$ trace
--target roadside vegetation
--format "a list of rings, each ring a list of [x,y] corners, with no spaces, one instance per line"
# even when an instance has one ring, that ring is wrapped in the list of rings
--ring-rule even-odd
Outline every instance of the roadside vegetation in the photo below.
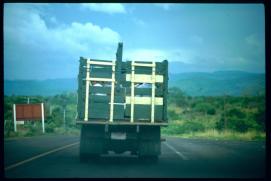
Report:
[[[30,99],[30,103],[39,103],[43,102],[45,107],[45,130],[46,134],[73,134],[80,135],[80,126],[75,124],[75,122],[77,111],[77,97],[76,93],[64,93],[66,94],[45,97],[37,96],[33,96],[29,97]],[[17,132],[14,132],[14,129],[12,107],[14,103],[19,104],[26,104],[28,96],[4,96],[4,117],[5,123],[4,136],[5,138],[16,137],[24,137],[31,136],[42,135],[42,128],[41,121],[25,121],[23,125],[17,125]],[[65,111],[65,116],[63,115]]]
[[[237,140],[261,140],[265,139],[265,95],[253,96],[246,96],[246,95],[238,97],[229,96],[195,97],[188,96],[178,88],[169,88],[168,109],[169,126],[162,128],[162,134],[167,135],[172,135],[187,138],[203,138],[214,139]]]
[[[265,95],[253,96],[247,96],[235,97],[231,96],[193,97],[187,95],[178,88],[170,88],[168,98],[168,113],[169,127],[162,127],[162,135],[176,136],[186,138],[198,138],[236,140],[261,140],[265,139]],[[80,134],[80,126],[75,124],[77,108],[77,97],[76,93],[64,93],[66,94],[45,97],[35,96],[30,96],[30,103],[38,103],[43,102],[45,106],[45,128],[46,134]],[[4,96],[4,138],[19,137],[42,135],[41,121],[25,121],[25,124],[16,126],[18,130],[15,134],[13,125],[12,104],[27,103],[27,96]]]

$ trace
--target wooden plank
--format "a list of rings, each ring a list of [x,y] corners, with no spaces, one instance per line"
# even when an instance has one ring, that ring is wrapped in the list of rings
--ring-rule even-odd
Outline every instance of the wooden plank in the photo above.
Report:
[[[152,78],[151,76],[152,80],[152,90],[151,105],[151,122],[154,123],[154,116],[155,108],[154,110],[155,102],[155,80],[156,82],[155,78],[156,80],[155,69],[155,62],[153,62],[152,73]]]
[[[111,91],[110,106],[110,117],[109,121],[112,122],[113,122],[114,106],[114,96],[115,88],[115,84],[116,83],[112,82],[111,87]],[[114,63],[112,67],[112,80],[115,80],[115,61],[112,63]]]
[[[107,103],[96,103],[90,102],[89,109],[90,114],[89,115],[89,119],[96,118],[105,119],[109,120],[110,118],[110,105]],[[113,119],[124,119],[124,106],[122,105],[114,105],[114,111],[113,109],[114,114],[113,115]]]
[[[94,95],[90,95],[89,97],[89,101],[100,103],[107,103],[109,104],[111,96]],[[124,96],[114,96],[114,100],[115,100],[114,102],[118,103],[122,103],[126,102],[124,100]]]
[[[96,71],[91,71],[92,78],[93,77],[106,78],[111,79],[112,76],[112,72],[108,72]]]
[[[141,73],[145,72],[145,74],[151,74],[152,72],[151,68],[149,67],[135,67],[135,70],[137,74],[143,74]],[[165,73],[166,71],[164,67],[163,62],[156,62],[156,74],[157,74],[161,75]],[[131,73],[131,61],[127,61],[129,62],[122,62],[122,70],[123,68],[126,72],[127,73]]]
[[[165,60],[163,61],[163,65],[166,71],[164,75],[163,93],[163,98],[164,96],[163,103],[163,119],[166,123],[168,121],[167,114],[167,106],[168,90],[168,62],[169,61]]]
[[[94,77],[90,78],[87,78],[83,80],[90,81],[100,81],[107,82],[111,82],[114,81],[112,82],[116,81],[114,80],[110,78],[111,79],[107,78],[95,78],[97,77],[93,78]]]
[[[88,108],[89,94],[89,83],[91,82],[87,81],[86,80],[86,85],[85,100],[85,105],[84,109],[85,107],[85,111],[84,120],[87,121],[88,119]],[[90,75],[89,72],[89,64],[87,64],[87,68],[86,72],[87,71],[86,75],[86,79],[88,79]]]
[[[147,105],[151,105],[151,97],[135,97],[134,100],[134,104]],[[163,105],[163,97],[155,97],[155,103],[153,104],[158,105]],[[125,103],[127,104],[131,104],[131,98],[130,96],[126,96]]]
[[[152,75],[142,74],[135,74],[135,77],[134,82],[141,83],[139,82],[144,83],[152,83]],[[162,83],[163,81],[163,76],[161,75],[155,75],[155,82],[157,82]],[[126,74],[126,81],[131,81],[131,74]]]
[[[100,93],[101,94],[111,94],[111,87],[102,87],[94,86],[90,86],[90,94]],[[115,88],[115,95],[123,95],[124,97],[124,88]]]
[[[88,59],[87,64],[98,65],[106,65],[110,66],[115,65],[115,62],[111,62],[111,61],[106,62],[98,61],[89,60]]]
[[[151,122],[151,106],[149,105],[139,105],[135,104],[134,107],[134,120],[146,119],[144,120],[150,122]],[[163,106],[160,105],[156,105],[155,108],[154,120],[158,120],[163,121]],[[129,118],[130,116],[130,105],[126,105],[125,113],[125,117]]]
[[[112,62],[112,60],[108,60],[96,59],[91,58],[89,59],[85,59],[86,61],[91,60],[92,61],[105,62]]]
[[[124,78],[121,78],[125,75],[121,73],[122,57],[123,48],[123,44],[121,43],[119,43],[118,46],[116,54],[116,70],[115,74],[117,82],[116,80],[116,86],[117,88],[120,87],[121,82],[123,82],[120,80]]]
[[[134,93],[137,97],[137,95],[140,96],[146,95],[147,96],[151,96],[151,90],[152,92],[151,88],[135,88],[135,93]],[[158,88],[155,89],[155,95],[158,97],[163,97],[163,88],[158,87]],[[130,92],[131,94],[131,90],[128,86],[128,88],[126,88],[126,94],[127,96],[131,95]]]
[[[111,94],[111,92],[107,93],[109,92],[102,91],[98,92],[99,91],[95,92],[89,92],[91,93],[88,95],[95,96],[97,95],[98,96],[110,96]],[[116,95],[114,96],[122,96],[124,99],[125,97],[123,92],[119,92],[114,94]],[[84,96],[83,97],[82,94],[84,95],[85,94],[85,91],[82,91],[81,94],[81,96],[77,96],[80,97],[84,98]]]
[[[134,87],[135,89],[134,84],[135,74],[134,70],[135,71],[134,67],[135,68],[133,64],[134,64],[134,61],[132,61],[132,67],[131,72],[132,70],[131,75],[131,96],[129,100],[131,105],[130,107],[131,107],[130,111],[131,111],[130,113],[131,123],[134,122]]]
[[[147,67],[153,67],[156,66],[151,63],[140,63],[132,62],[132,66],[136,66]]]

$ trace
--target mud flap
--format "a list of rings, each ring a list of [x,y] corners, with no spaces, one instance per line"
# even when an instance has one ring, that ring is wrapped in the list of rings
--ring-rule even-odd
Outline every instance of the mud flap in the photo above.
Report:
[[[80,142],[80,161],[85,161],[92,158],[96,158],[101,154],[102,154],[104,147],[104,127],[102,126],[98,126],[82,125],[81,131]]]
[[[138,149],[139,157],[149,157],[158,158],[158,157],[161,153],[161,141],[160,130],[160,126],[146,126],[140,128],[139,138]]]

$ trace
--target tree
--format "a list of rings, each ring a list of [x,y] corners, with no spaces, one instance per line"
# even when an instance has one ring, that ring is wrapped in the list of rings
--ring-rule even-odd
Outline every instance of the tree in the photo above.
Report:
[[[265,109],[261,107],[259,107],[258,111],[254,114],[254,118],[257,123],[259,126],[261,131],[265,131],[265,123],[266,119],[265,114]]]
[[[173,88],[169,88],[169,94],[168,101],[169,103],[173,103],[177,105],[179,107],[187,107],[188,105],[187,97],[183,91],[178,88],[174,87]]]

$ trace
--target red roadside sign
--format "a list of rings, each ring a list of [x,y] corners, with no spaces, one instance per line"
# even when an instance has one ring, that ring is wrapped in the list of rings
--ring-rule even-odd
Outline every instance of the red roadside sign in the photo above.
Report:
[[[41,108],[41,104],[16,104],[16,120],[41,120],[42,118]]]

